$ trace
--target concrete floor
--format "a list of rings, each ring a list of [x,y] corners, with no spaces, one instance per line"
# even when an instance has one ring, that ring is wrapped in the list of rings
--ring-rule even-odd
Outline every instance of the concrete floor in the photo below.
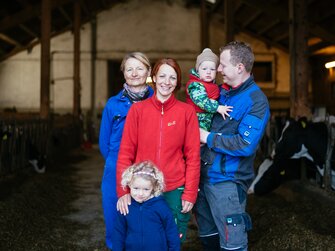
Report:
[[[97,146],[87,149],[77,149],[71,152],[65,159],[61,159],[52,167],[47,168],[46,173],[42,174],[31,173],[5,182],[0,179],[0,251],[4,250],[17,251],[25,250],[42,251],[48,250],[71,251],[107,251],[104,242],[104,225],[102,209],[100,186],[103,173],[104,161]],[[302,189],[301,183],[297,182],[284,184],[270,194],[260,197],[248,196],[248,209],[253,221],[253,229],[249,235],[249,250],[253,251],[284,250],[335,250],[335,233],[334,229],[335,215],[335,196],[326,197],[320,189]],[[191,220],[187,240],[182,247],[182,251],[198,251],[202,250],[201,246],[197,237],[197,229],[195,223]]]
[[[104,237],[105,233],[103,217],[100,186],[103,173],[104,161],[99,151],[98,146],[94,145],[91,149],[82,150],[77,150],[72,153],[74,156],[78,154],[84,156],[83,160],[72,165],[75,171],[72,175],[74,180],[76,180],[75,189],[80,195],[77,199],[72,202],[71,206],[74,211],[69,214],[64,217],[75,224],[79,224],[84,227],[73,233],[73,242],[79,249],[82,248],[92,247],[94,251],[103,251],[107,250],[104,246]],[[183,245],[183,251],[201,251],[201,246],[197,236],[197,230],[193,219],[190,223],[190,228],[188,234],[188,238]]]
[[[334,219],[334,206],[327,206],[321,199],[322,207],[319,201],[312,197],[312,191],[303,189],[299,191],[291,184],[287,184],[282,186],[267,196],[261,197],[249,196],[248,211],[252,216],[254,224],[254,229],[250,233],[250,250],[273,250],[274,246],[280,250],[303,250],[307,247],[316,250],[321,250],[326,246],[332,246],[334,242],[334,230],[323,224],[322,230],[315,224],[312,230],[310,220],[315,221],[324,220],[323,216]],[[75,171],[72,175],[75,182],[75,188],[81,196],[70,204],[75,211],[65,217],[76,224],[80,224],[85,227],[80,228],[74,234],[75,243],[80,250],[89,247],[96,251],[105,251],[104,242],[104,225],[101,204],[100,184],[103,172],[104,162],[96,145],[92,149],[82,150],[73,153],[74,155],[78,154],[86,157],[82,160],[72,165]],[[182,248],[183,251],[198,251],[202,250],[200,243],[197,236],[197,230],[194,219],[190,223],[188,237]],[[273,230],[276,225],[280,222],[284,222],[288,219],[295,227],[290,228],[285,224],[277,229]],[[288,244],[282,241],[285,235],[290,238],[292,243]],[[305,233],[297,235],[295,231],[298,226],[298,233]],[[320,231],[325,232],[324,236],[319,234]],[[324,196],[317,193],[319,199]],[[297,210],[299,216],[295,216]],[[292,184],[299,184],[299,181]],[[305,236],[308,236],[307,241]]]
[[[96,247],[94,250],[102,250],[105,232],[103,216],[100,186],[103,173],[104,161],[96,145],[94,145],[91,149],[87,149],[82,151],[74,151],[74,154],[81,154],[85,156],[84,160],[73,165],[76,171],[73,175],[73,179],[77,181],[74,185],[80,196],[79,198],[72,202],[71,206],[75,210],[64,217],[76,223],[78,223],[87,227],[80,229],[74,233],[74,238],[76,244],[79,248]]]

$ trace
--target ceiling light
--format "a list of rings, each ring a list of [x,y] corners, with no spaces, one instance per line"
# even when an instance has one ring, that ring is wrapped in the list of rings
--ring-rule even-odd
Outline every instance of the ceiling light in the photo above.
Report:
[[[325,66],[327,68],[331,68],[335,67],[335,61],[331,61],[331,62],[326,63]]]

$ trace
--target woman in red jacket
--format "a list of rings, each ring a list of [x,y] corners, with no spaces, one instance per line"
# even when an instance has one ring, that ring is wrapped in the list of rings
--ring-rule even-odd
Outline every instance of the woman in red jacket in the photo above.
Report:
[[[127,214],[130,203],[130,197],[129,192],[122,189],[120,181],[122,172],[131,165],[138,162],[148,160],[153,161],[163,173],[165,178],[165,189],[164,196],[172,211],[179,229],[181,241],[185,240],[186,236],[187,224],[190,218],[190,212],[196,200],[200,173],[200,154],[199,127],[196,114],[193,107],[176,99],[174,94],[181,86],[181,71],[177,62],[173,59],[159,59],[152,70],[152,78],[155,85],[155,95],[144,101],[134,104],[129,111],[125,124],[117,164],[117,191],[119,199],[117,203],[117,209],[123,214]]]

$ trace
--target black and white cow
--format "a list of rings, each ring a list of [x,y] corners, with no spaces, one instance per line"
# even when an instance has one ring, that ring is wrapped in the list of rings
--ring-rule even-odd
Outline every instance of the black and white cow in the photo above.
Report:
[[[26,141],[28,163],[30,164],[37,173],[45,173],[46,169],[46,156],[40,153],[40,152],[35,144],[28,138],[27,143]]]
[[[304,159],[304,163],[307,168],[307,176],[315,176],[316,171],[321,178],[324,173],[324,168],[326,160],[327,151],[328,131],[327,124],[323,122],[316,122],[318,123],[309,122],[306,118],[302,118],[297,121],[290,119],[287,121],[283,130],[281,136],[276,144],[274,151],[271,157],[264,160],[262,164],[259,166],[257,175],[250,187],[248,192],[258,195],[263,195],[270,192],[279,186],[284,181],[290,179],[298,179],[300,175],[301,160]]]

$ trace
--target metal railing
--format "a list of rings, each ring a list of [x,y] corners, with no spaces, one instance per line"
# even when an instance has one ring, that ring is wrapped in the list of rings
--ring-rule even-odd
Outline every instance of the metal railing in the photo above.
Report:
[[[47,153],[47,145],[49,128],[49,124],[47,120],[35,119],[0,119],[0,159],[0,176],[14,173],[27,167],[29,160],[34,159],[43,158]]]

